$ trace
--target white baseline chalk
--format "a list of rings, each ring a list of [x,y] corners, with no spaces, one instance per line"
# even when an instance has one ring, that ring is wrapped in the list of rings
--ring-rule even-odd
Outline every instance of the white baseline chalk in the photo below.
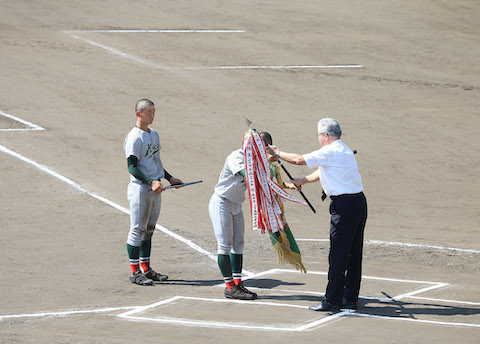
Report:
[[[241,304],[250,307],[257,306],[280,307],[303,309],[308,309],[308,306],[287,304],[272,302],[236,300],[228,299],[217,299],[193,297],[181,296],[177,296],[143,307],[138,307],[116,316],[130,320],[172,324],[202,327],[227,328],[231,328],[247,330],[264,330],[280,332],[301,332],[327,322],[341,317],[348,312],[342,312],[327,316],[318,320],[301,324],[300,326],[294,326],[290,327],[286,326],[277,327],[267,325],[263,326],[255,323],[240,322],[240,323],[212,321],[204,320],[167,317],[157,316],[153,317],[143,316],[139,314],[161,305],[165,305],[182,299],[196,301],[201,301],[217,303],[226,303]]]
[[[449,285],[448,283],[437,283],[437,284],[417,290],[399,295],[392,297],[392,300],[397,301],[395,300],[400,300],[400,299],[416,295],[423,293]]]
[[[441,325],[455,326],[470,327],[475,327],[480,328],[480,324],[460,323],[446,322],[415,319],[403,317],[394,317],[374,315],[359,313],[355,312],[351,312],[346,314],[348,316],[352,316],[372,318],[392,320],[403,321],[408,321],[421,323]]]
[[[448,285],[448,283],[417,280],[413,280],[393,278],[382,277],[363,275],[362,276],[363,279],[367,279],[387,281],[393,282],[412,283],[420,284],[443,285]],[[258,273],[249,277],[250,278],[256,278],[262,276],[279,272],[288,273],[303,274],[301,271],[288,269],[275,268],[262,272]],[[328,275],[328,272],[316,271],[308,271],[308,274]]]
[[[202,67],[186,67],[182,69],[189,70],[213,70],[244,69],[331,69],[354,68],[365,68],[361,65],[252,65],[248,66],[224,66]]]
[[[468,249],[448,247],[443,246],[431,245],[422,244],[406,243],[394,242],[390,242],[375,240],[367,240],[366,243],[371,244],[381,245],[388,246],[409,247],[418,248],[434,249],[438,250],[455,251],[459,252],[468,253],[480,254],[479,250]]]
[[[72,315],[99,313],[113,312],[123,310],[129,310],[138,308],[134,306],[132,307],[119,307],[98,309],[76,310],[67,311],[47,312],[33,313],[9,315],[4,315],[0,316],[0,322],[7,319],[26,318],[47,317],[51,316],[52,317],[64,317]]]
[[[461,252],[463,253],[467,253],[480,254],[480,250],[469,249],[448,247],[444,246],[433,245],[423,244],[407,243],[395,242],[391,242],[375,240],[366,240],[365,243],[366,244],[384,246],[408,247],[411,248],[420,248],[440,250]],[[300,241],[323,242],[329,242],[329,239],[320,239],[300,238],[296,238],[296,241]]]
[[[20,118],[4,112],[0,110],[0,115],[4,117],[8,118],[23,124],[27,126],[29,128],[20,128],[4,129],[0,129],[0,131],[21,131],[40,130],[45,130],[45,129],[37,125],[27,121]]]
[[[110,53],[136,62],[142,64],[153,67],[158,69],[167,70],[171,70],[171,68],[165,67],[153,62],[149,61],[138,56],[126,53],[122,51],[102,44],[82,37],[75,34],[71,32],[66,32],[72,37],[83,41],[87,43],[105,50]]]
[[[91,32],[93,33],[244,33],[246,30],[242,30],[230,29],[232,30],[224,29],[102,29],[93,29],[89,30],[66,31],[64,32],[71,33]]]
[[[425,297],[413,296],[404,295],[405,298],[422,300],[429,301],[437,302],[452,303],[469,305],[480,306],[480,302],[461,301],[459,300],[442,299]]]
[[[129,209],[121,206],[112,201],[105,198],[85,188],[73,181],[59,174],[47,166],[38,163],[11,150],[0,144],[0,150],[17,158],[43,171],[68,184],[78,190],[89,195],[90,196],[97,199],[126,214],[130,214]],[[217,255],[210,252],[202,248],[198,245],[187,239],[171,231],[165,227],[158,224],[155,227],[162,232],[183,243],[194,250],[206,256],[215,261],[217,261]],[[243,272],[246,276],[252,275],[252,272],[244,269]]]
[[[178,70],[232,70],[236,69],[240,70],[247,69],[291,69],[331,69],[354,68],[365,68],[361,65],[258,65],[236,66],[213,66],[183,67],[167,67],[132,54],[129,54],[117,49],[80,36],[76,33],[87,32],[108,32],[110,31],[94,30],[84,30],[82,31],[62,31],[67,34],[68,34],[72,37],[83,41],[94,46],[101,48],[112,54],[152,67],[163,70],[169,70],[173,71]],[[221,32],[211,30],[207,32]],[[146,32],[141,30],[137,32]],[[227,31],[230,32],[238,32],[236,31]],[[164,32],[160,30],[157,32]],[[196,31],[200,33],[200,30]],[[126,32],[125,30],[120,32]]]

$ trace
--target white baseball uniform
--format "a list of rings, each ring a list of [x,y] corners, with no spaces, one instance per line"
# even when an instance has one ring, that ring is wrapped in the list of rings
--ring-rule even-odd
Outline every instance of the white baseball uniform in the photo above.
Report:
[[[142,241],[146,241],[150,239],[152,235],[160,213],[161,203],[161,193],[157,194],[152,190],[151,186],[141,181],[134,176],[130,174],[130,182],[128,186],[128,199],[130,207],[130,230],[128,236],[127,243],[132,246],[139,247]],[[161,147],[158,133],[150,127],[149,131],[144,131],[138,127],[134,127],[127,136],[124,142],[124,149],[126,157],[135,156],[138,160],[137,166],[140,171],[153,180],[159,180],[164,177],[164,169],[160,157],[160,151]]]
[[[238,254],[243,254],[244,242],[244,220],[242,208],[242,204],[245,199],[246,182],[243,176],[238,173],[244,169],[244,154],[242,148],[234,151],[227,157],[214,192],[209,203],[209,212],[218,245],[218,254],[226,255],[231,253]]]

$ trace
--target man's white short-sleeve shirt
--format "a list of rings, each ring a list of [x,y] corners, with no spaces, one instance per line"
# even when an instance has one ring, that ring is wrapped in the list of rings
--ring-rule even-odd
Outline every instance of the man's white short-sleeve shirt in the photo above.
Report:
[[[318,167],[321,185],[327,196],[335,196],[345,194],[354,194],[363,191],[363,185],[354,154],[340,139],[339,139],[311,153],[302,155],[308,167],[313,168]]]

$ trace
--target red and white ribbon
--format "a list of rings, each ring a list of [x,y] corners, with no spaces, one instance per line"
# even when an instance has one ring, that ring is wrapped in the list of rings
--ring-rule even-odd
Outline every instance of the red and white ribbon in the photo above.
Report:
[[[277,195],[286,200],[302,204],[307,206],[307,204],[286,193],[281,187],[272,180],[269,164],[266,153],[266,147],[258,132],[251,129],[244,136],[243,145],[245,164],[245,176],[250,203],[252,228],[254,230],[260,230],[262,234],[267,230],[273,233],[284,230],[284,224],[282,219],[280,206],[275,196]]]

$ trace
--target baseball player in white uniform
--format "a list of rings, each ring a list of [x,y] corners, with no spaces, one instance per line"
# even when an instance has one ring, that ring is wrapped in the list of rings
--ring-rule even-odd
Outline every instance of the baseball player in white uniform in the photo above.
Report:
[[[155,107],[153,101],[146,99],[142,99],[137,102],[135,109],[136,115],[136,125],[129,133],[124,142],[124,149],[130,175],[130,182],[128,186],[128,199],[130,207],[130,230],[128,234],[127,247],[131,269],[130,282],[141,285],[152,285],[154,281],[163,281],[169,278],[165,275],[155,272],[150,266],[151,239],[159,216],[161,205],[161,194],[164,189],[161,179],[165,177],[172,185],[181,184],[181,180],[173,177],[164,169],[160,157],[160,142],[158,133],[148,126],[153,122],[155,114]]]
[[[242,210],[242,204],[245,199],[245,194],[246,188],[244,168],[244,154],[242,149],[237,149],[230,154],[227,158],[209,203],[209,212],[217,242],[218,264],[224,279],[226,286],[224,293],[225,297],[234,299],[253,300],[257,298],[257,294],[250,291],[243,286],[242,279],[242,272],[244,241],[244,218]]]

